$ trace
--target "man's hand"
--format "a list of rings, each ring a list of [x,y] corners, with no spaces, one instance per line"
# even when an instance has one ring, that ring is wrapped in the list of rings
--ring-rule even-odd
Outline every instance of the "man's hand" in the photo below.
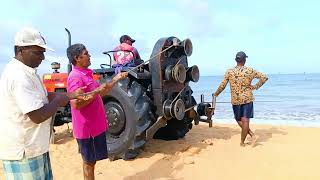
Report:
[[[92,92],[81,94],[77,96],[77,100],[81,100],[86,101],[93,99],[94,97],[97,93],[92,91]]]
[[[95,91],[97,95],[98,94],[104,91],[108,88],[108,84],[106,82],[101,84],[99,85],[101,86],[97,87],[93,92],[92,90],[93,94]]]
[[[67,95],[70,100],[77,99],[83,99],[82,93],[83,95],[84,91],[84,88],[85,90],[86,86],[82,87],[81,87],[76,90],[73,92],[67,93]]]
[[[100,86],[93,90],[93,91],[85,93],[79,95],[77,99],[81,99],[86,101],[91,99],[93,98],[98,94],[102,94],[106,91],[108,91],[112,88],[113,84],[107,83],[106,83],[107,82],[100,84]]]
[[[68,104],[69,100],[69,96],[68,98],[67,94],[63,93],[64,94],[60,93],[55,96],[53,101],[56,101],[59,107],[62,107]]]

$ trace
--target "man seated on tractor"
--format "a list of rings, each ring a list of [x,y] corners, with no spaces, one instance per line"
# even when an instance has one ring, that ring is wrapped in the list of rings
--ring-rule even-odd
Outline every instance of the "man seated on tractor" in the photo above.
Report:
[[[115,68],[116,68],[116,72],[117,74],[120,70],[121,72],[122,67],[133,67],[139,64],[141,64],[142,61],[138,52],[136,48],[132,46],[135,41],[136,40],[132,39],[129,35],[124,35],[120,37],[120,45],[117,46],[114,50],[113,56],[115,61],[112,63],[112,67]]]

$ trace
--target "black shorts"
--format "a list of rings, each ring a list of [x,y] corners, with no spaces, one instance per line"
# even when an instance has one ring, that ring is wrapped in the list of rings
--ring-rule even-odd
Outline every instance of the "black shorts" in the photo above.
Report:
[[[104,132],[99,135],[95,137],[91,137],[87,139],[77,139],[77,141],[79,149],[79,153],[81,153],[83,161],[88,162],[94,162],[108,158],[107,145],[105,132]]]
[[[241,121],[241,117],[252,118],[253,118],[253,102],[250,103],[238,105],[233,105],[234,118],[238,121]]]

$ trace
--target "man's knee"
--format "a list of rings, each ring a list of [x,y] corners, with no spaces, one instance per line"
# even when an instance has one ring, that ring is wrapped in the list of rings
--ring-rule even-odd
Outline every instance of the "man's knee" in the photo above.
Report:
[[[241,122],[246,123],[247,123],[251,120],[249,118],[245,117],[241,117]]]
[[[97,162],[89,162],[83,161],[83,164],[88,167],[94,167],[96,163]]]

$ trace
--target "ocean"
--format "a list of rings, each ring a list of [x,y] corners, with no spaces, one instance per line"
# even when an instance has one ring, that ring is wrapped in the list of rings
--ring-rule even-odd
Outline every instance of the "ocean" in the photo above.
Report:
[[[311,127],[320,127],[320,74],[277,74],[275,75],[268,75],[269,80],[258,90],[254,92],[255,99],[254,106],[254,118],[249,121],[254,124],[285,125]],[[197,83],[190,82],[193,91],[193,95],[199,104],[201,94],[204,94],[205,100],[211,102],[212,93],[216,90],[223,78],[223,76],[201,76]],[[224,123],[235,123],[233,116],[232,106],[230,102],[230,89],[229,84],[222,93],[217,97],[217,101],[214,119],[215,122]],[[253,81],[255,84],[257,81]]]

